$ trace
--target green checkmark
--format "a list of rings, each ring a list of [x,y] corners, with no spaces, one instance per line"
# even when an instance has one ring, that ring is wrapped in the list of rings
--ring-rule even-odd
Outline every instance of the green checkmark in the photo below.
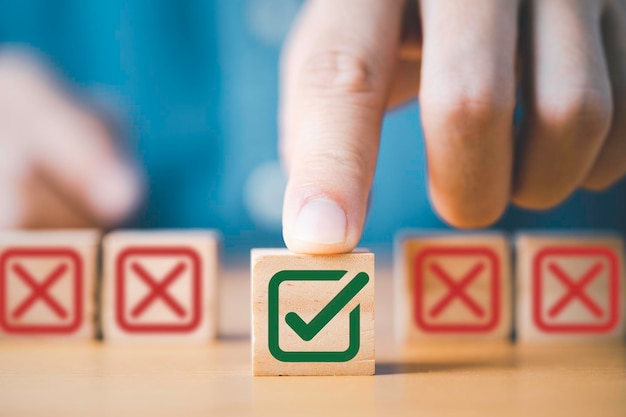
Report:
[[[285,317],[286,323],[293,329],[296,334],[306,341],[313,339],[345,306],[348,302],[354,298],[365,286],[369,281],[368,275],[361,271],[307,324],[299,315],[294,312],[288,313]]]
[[[284,362],[347,362],[356,356],[360,348],[360,304],[353,308],[349,315],[349,347],[343,351],[285,351],[280,347],[279,338],[279,286],[286,281],[339,281],[348,271],[334,270],[285,270],[277,273],[271,278],[268,287],[268,346],[271,354],[278,360]],[[307,324],[295,311],[285,314],[285,321],[297,335],[305,341],[310,341],[366,286],[369,281],[368,273],[360,272],[341,289],[337,295]]]

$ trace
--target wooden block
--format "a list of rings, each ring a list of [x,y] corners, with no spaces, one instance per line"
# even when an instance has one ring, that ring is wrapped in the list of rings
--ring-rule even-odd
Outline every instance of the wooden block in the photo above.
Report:
[[[285,249],[254,249],[251,254],[252,306],[252,354],[254,375],[373,375],[375,370],[374,351],[374,253],[358,250],[350,254],[319,256],[294,254]]]
[[[132,342],[194,343],[208,342],[216,337],[217,311],[218,237],[210,231],[120,231],[108,234],[103,242],[104,257],[102,315],[103,334],[105,341]]]
[[[0,338],[41,338],[65,340],[83,340],[95,338],[95,301],[96,267],[99,233],[94,230],[59,230],[57,231],[6,231],[0,233]]]
[[[395,332],[398,339],[406,341],[432,341],[450,339],[477,340],[508,340],[512,331],[512,284],[509,243],[505,235],[497,232],[476,233],[415,231],[401,233],[396,240],[394,259],[394,282]]]
[[[556,234],[525,233],[518,235],[516,241],[517,273],[517,332],[519,341],[615,340],[624,338],[624,306],[625,296],[623,244],[618,236],[609,234],[569,233]]]

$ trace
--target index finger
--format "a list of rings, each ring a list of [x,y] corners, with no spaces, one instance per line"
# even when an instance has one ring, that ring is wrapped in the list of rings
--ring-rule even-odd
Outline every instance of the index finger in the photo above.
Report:
[[[282,151],[289,178],[284,204],[283,219],[283,233],[286,244],[292,251],[308,253],[335,253],[348,252],[356,246],[361,236],[368,198],[377,158],[380,131],[394,68],[400,34],[401,16],[404,4],[403,0],[345,0],[338,2],[331,0],[314,0],[307,5],[286,51],[284,64],[283,93],[281,107]]]

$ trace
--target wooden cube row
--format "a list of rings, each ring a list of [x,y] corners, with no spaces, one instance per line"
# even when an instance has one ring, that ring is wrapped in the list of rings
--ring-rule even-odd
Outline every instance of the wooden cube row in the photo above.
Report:
[[[621,238],[611,235],[589,235],[521,234],[516,240],[516,284],[513,280],[510,242],[505,235],[497,233],[436,233],[409,233],[398,241],[396,256],[395,302],[397,334],[404,340],[471,339],[508,339],[515,327],[520,340],[597,340],[618,339],[624,336],[625,295],[623,249]],[[0,232],[0,337],[36,337],[93,338],[100,324],[105,341],[169,341],[201,342],[213,339],[216,333],[218,244],[215,234],[206,231],[184,232],[113,232],[103,238],[103,282],[96,282],[100,235],[94,231],[62,231],[56,232]],[[328,256],[297,255],[285,250],[269,249],[252,251],[252,331],[253,367],[255,375],[365,375],[374,373],[374,254],[364,251]]]
[[[397,241],[395,259],[395,316],[396,334],[400,340],[487,339],[509,339],[513,333],[519,341],[623,340],[625,332],[626,286],[624,271],[624,247],[620,237],[609,233],[520,233],[514,241],[514,253],[506,235],[499,233],[416,233],[404,233]],[[515,269],[511,258],[512,252],[515,256]]]
[[[209,231],[126,231],[109,233],[103,240],[102,282],[98,282],[98,270],[100,235],[96,230],[69,231],[13,231],[0,233],[0,338],[43,338],[90,339],[95,337],[100,327],[105,341],[128,341],[205,342],[216,336],[218,241],[216,234]]]

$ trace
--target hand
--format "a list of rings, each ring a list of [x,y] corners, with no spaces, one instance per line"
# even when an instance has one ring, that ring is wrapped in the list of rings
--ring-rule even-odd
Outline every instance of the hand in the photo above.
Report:
[[[140,184],[137,172],[116,153],[113,135],[100,120],[82,108],[58,87],[49,73],[31,57],[16,51],[2,51],[0,56],[0,156],[0,228],[109,226],[121,222],[139,202]]]
[[[294,251],[309,253],[337,253],[351,251],[360,239],[377,156],[381,123],[385,109],[418,96],[426,144],[430,200],[442,218],[456,227],[481,227],[497,221],[510,200],[524,208],[543,209],[558,205],[579,186],[597,191],[611,185],[626,173],[626,0],[492,0],[470,1],[446,0],[312,0],[307,3],[284,50],[281,113],[281,150],[289,176],[284,205],[283,231],[286,244]],[[519,136],[514,142],[513,116],[518,79],[523,93],[524,118]]]

